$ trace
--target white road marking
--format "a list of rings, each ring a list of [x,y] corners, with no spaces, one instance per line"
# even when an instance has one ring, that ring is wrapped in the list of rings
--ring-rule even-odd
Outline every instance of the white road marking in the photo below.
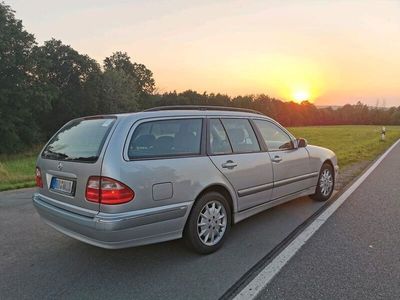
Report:
[[[388,154],[400,141],[399,139],[383,154],[372,164],[370,168],[366,171],[334,202],[316,219],[302,232],[275,258],[246,286],[243,289],[240,293],[235,296],[234,300],[247,300],[256,298],[259,294],[283,267],[307,241],[328,219],[362,183],[381,162]]]

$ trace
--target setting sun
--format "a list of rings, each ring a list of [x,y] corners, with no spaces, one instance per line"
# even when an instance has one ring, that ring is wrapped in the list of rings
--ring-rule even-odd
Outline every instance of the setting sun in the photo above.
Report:
[[[300,91],[295,91],[293,94],[293,100],[298,103],[301,103],[303,101],[310,100],[310,93],[308,91],[302,90],[298,90]]]

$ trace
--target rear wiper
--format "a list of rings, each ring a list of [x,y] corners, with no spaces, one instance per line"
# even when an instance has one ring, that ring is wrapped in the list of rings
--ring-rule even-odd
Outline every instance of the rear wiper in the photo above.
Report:
[[[68,158],[68,160],[79,161],[96,161],[98,158],[98,156],[91,156],[87,157],[72,157]]]
[[[53,155],[57,157],[57,158],[61,158],[65,159],[69,158],[69,156],[63,153],[55,152],[51,150],[48,149],[44,151],[45,156],[48,157],[49,155]]]

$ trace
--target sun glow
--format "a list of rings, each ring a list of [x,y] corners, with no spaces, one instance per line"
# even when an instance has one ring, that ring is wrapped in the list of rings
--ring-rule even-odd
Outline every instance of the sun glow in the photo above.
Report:
[[[298,90],[293,93],[293,100],[298,103],[300,103],[307,100],[310,100],[310,93],[308,91],[304,90]]]

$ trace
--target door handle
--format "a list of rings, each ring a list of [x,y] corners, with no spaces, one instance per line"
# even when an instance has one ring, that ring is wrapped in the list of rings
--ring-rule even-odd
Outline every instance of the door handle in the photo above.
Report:
[[[283,160],[282,159],[280,156],[276,155],[271,159],[272,161],[273,162],[278,163]]]
[[[236,163],[231,160],[229,160],[227,161],[221,165],[223,167],[221,168],[226,168],[231,169],[237,166],[237,163]]]

